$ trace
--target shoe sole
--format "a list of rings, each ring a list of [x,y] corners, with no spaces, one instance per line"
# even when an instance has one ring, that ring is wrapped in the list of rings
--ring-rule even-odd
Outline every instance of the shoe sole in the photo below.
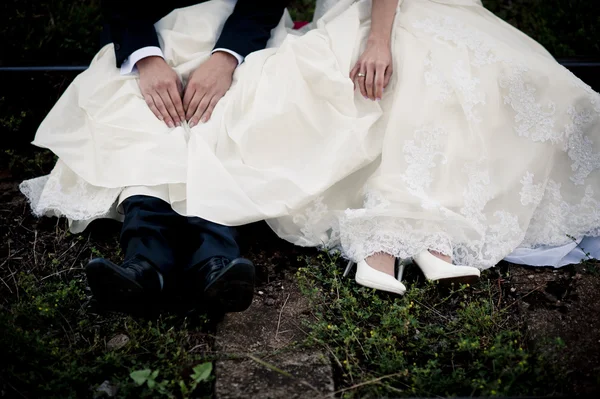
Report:
[[[228,313],[233,312],[242,312],[250,307],[254,294],[254,282],[255,272],[253,264],[249,261],[245,260],[237,260],[230,263],[222,272],[217,279],[205,288],[204,299],[208,308],[212,311]]]
[[[450,277],[437,279],[434,281],[439,281],[439,283],[444,284],[450,285],[451,284],[472,284],[477,282],[480,278],[479,276],[475,275],[468,275],[470,276],[466,276]]]
[[[93,264],[87,266],[85,270],[90,288],[99,303],[117,308],[119,310],[131,310],[137,306],[141,301],[144,291],[140,284],[124,275],[118,266],[114,267],[109,264]],[[132,307],[127,305],[133,305]]]
[[[358,284],[368,288],[372,288],[378,290],[387,292],[399,295],[404,295],[406,291],[405,289],[403,290],[399,289],[397,290],[388,286],[369,280],[358,277],[355,277],[355,280]]]

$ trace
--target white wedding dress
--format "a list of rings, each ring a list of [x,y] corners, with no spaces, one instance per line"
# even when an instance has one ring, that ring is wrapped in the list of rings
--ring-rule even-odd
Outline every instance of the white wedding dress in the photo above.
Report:
[[[301,31],[293,31],[287,13],[274,31],[267,49],[250,54],[235,73],[233,86],[219,103],[208,123],[190,129],[187,125],[171,129],[155,118],[142,99],[135,76],[120,76],[111,44],[101,49],[87,70],[76,78],[41,125],[33,144],[52,150],[60,159],[51,174],[21,183],[36,215],[67,217],[73,232],[82,231],[92,219],[109,217],[120,219],[118,202],[128,194],[145,193],[165,199],[181,214],[201,217],[221,224],[240,225],[264,219],[280,237],[297,245],[340,249],[345,257],[357,261],[380,250],[405,259],[427,248],[452,255],[456,263],[488,269],[504,259],[526,264],[560,266],[586,258],[578,243],[583,240],[590,255],[600,257],[600,95],[556,62],[542,46],[486,10],[478,0],[400,0],[391,37],[395,71],[380,103],[367,100],[354,90],[348,75],[364,47],[370,27],[371,0],[319,1],[315,21]],[[207,58],[235,1],[215,0],[171,12],[155,25],[167,60],[185,81],[188,74]]]

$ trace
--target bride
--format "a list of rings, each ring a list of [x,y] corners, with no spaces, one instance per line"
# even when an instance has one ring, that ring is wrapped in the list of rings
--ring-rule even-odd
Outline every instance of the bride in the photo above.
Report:
[[[300,31],[294,31],[287,13],[273,33],[267,49],[250,54],[235,73],[233,85],[205,123],[172,128],[187,141],[184,151],[149,153],[145,144],[133,147],[126,157],[157,166],[144,173],[130,170],[119,158],[123,146],[136,132],[153,130],[157,121],[131,120],[131,116],[149,113],[142,98],[120,89],[128,82],[104,72],[114,66],[111,44],[99,51],[87,71],[74,82],[41,125],[33,144],[52,150],[60,158],[51,174],[21,183],[36,215],[65,216],[73,232],[81,232],[94,218],[121,218],[119,206],[126,190],[139,186],[170,203],[178,213],[232,226],[265,220],[280,237],[298,245],[340,250],[347,259],[358,264],[357,283],[400,294],[406,289],[393,272],[396,260],[413,259],[429,280],[478,278],[479,272],[505,259],[533,265],[556,265],[577,261],[568,256],[582,239],[589,240],[588,253],[600,250],[600,95],[556,62],[541,45],[487,11],[478,0],[319,0],[314,22]],[[170,37],[169,63],[185,81],[190,69],[188,45],[202,21],[224,20],[234,1],[215,0],[172,12],[155,25],[160,38]],[[111,100],[119,103],[120,113],[108,115],[102,105]],[[214,43],[202,43],[201,55],[209,53]],[[100,76],[110,76],[111,84],[99,84]],[[94,156],[80,156],[84,148]]]

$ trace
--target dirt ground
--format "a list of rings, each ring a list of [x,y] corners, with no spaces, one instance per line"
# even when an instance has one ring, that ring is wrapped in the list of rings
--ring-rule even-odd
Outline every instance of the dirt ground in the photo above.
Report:
[[[510,290],[514,289],[520,298],[519,305],[521,314],[527,321],[527,328],[532,342],[542,348],[554,339],[561,339],[564,343],[562,351],[557,354],[556,360],[572,382],[574,393],[597,393],[600,387],[600,267],[591,263],[586,266],[566,267],[555,270],[551,268],[527,268],[511,265],[511,274]]]

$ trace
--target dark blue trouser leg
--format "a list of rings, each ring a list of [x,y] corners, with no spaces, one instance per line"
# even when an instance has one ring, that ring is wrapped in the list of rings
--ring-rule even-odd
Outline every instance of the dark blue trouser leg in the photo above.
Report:
[[[212,257],[219,256],[232,260],[240,256],[240,250],[237,241],[237,231],[235,228],[221,225],[196,217],[187,217],[187,225],[188,239],[194,240],[194,249],[186,268],[188,270],[196,266],[201,264]]]
[[[163,275],[167,275],[175,268],[177,251],[177,246],[181,236],[181,232],[185,227],[186,218],[176,213],[167,202],[157,198],[149,196],[138,195],[127,198],[122,204],[125,215],[120,237],[121,245],[125,252],[125,261],[137,256],[144,258],[156,266]]]
[[[138,195],[127,198],[122,204],[125,216],[121,233],[121,244],[125,252],[125,261],[139,255],[152,263],[165,275],[174,270],[176,264],[182,262],[188,270],[215,256],[221,256],[232,260],[240,256],[240,251],[237,242],[237,232],[235,228],[221,225],[196,217],[185,217],[175,212],[168,203],[160,199],[149,196]]]

